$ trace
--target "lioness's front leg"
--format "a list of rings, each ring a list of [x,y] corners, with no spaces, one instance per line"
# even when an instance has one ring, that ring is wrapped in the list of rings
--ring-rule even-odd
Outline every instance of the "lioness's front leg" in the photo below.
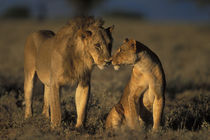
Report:
[[[78,128],[82,126],[83,124],[83,123],[85,116],[86,107],[88,100],[90,88],[90,83],[89,81],[85,82],[87,81],[81,81],[81,83],[80,81],[76,90],[76,94],[75,98],[76,102],[77,118],[76,126],[74,127]]]
[[[132,129],[138,128],[140,123],[139,117],[141,109],[140,111],[140,101],[139,103],[141,95],[144,93],[147,88],[147,86],[146,85],[142,85],[138,87],[135,91],[131,92],[129,96],[128,97],[128,114],[126,118],[127,120],[128,126]]]
[[[130,127],[132,129],[136,129],[138,127],[139,123],[139,114],[138,116],[139,112],[139,107],[137,99],[134,97],[136,96],[130,95],[128,97],[128,110],[126,114],[125,113],[128,127]]]
[[[105,126],[107,130],[110,129],[110,130],[115,129],[121,128],[120,127],[122,124],[124,120],[124,110],[122,106],[123,105],[119,103],[117,104],[112,108],[107,117]]]

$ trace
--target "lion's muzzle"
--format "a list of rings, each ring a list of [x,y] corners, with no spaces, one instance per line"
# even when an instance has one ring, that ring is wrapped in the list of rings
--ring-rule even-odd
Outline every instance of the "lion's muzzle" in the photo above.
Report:
[[[111,64],[111,60],[109,59],[110,60],[105,60],[106,65],[110,65]]]

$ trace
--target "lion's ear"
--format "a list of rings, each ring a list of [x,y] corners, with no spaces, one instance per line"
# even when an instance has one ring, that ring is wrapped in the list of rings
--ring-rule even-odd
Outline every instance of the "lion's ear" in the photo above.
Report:
[[[92,32],[90,31],[85,31],[81,33],[81,38],[84,39],[91,36],[92,34]]]
[[[114,29],[114,25],[111,26],[107,28],[105,29],[111,33],[112,32],[113,32]]]

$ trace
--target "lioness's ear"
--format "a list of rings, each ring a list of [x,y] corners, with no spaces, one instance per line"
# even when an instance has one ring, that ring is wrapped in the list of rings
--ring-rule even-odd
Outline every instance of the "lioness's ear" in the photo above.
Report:
[[[91,36],[92,34],[92,32],[90,31],[85,31],[81,33],[81,38],[84,39]]]
[[[110,32],[110,33],[113,32],[114,28],[114,25],[111,26],[106,29],[106,30]]]
[[[124,43],[126,43],[130,40],[127,38],[125,38],[123,42]]]
[[[132,40],[130,45],[136,52],[136,40]]]

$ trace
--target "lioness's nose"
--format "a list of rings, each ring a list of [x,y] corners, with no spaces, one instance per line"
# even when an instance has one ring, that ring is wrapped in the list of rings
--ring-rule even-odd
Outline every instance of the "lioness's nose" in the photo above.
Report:
[[[111,62],[112,65],[116,65],[117,64],[115,60],[112,59]]]

